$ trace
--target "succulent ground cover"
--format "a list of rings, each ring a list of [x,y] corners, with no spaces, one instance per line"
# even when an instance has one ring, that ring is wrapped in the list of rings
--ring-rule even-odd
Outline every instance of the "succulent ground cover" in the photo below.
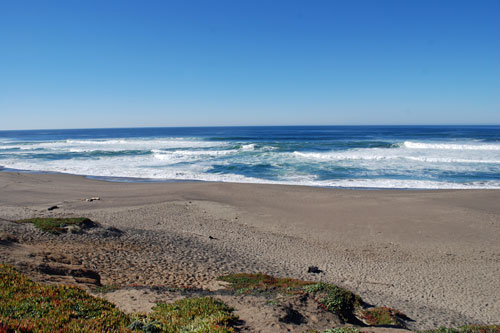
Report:
[[[142,316],[138,316],[128,328],[149,332],[212,332],[217,333],[234,332],[230,326],[236,322],[238,318],[232,313],[232,309],[227,306],[223,302],[212,297],[198,297],[196,298],[187,298],[177,301],[172,304],[158,304],[149,315]]]
[[[220,301],[210,297],[187,298],[177,301],[172,304],[158,304],[150,314],[126,314],[118,309],[115,305],[105,300],[89,295],[82,289],[73,286],[57,285],[47,285],[32,281],[9,265],[0,264],[0,332],[49,332],[60,331],[103,332],[107,331],[120,332],[145,331],[152,332],[183,332],[187,331],[206,332],[232,332],[231,324],[237,319],[230,308]]]
[[[110,328],[119,331],[125,331],[131,320],[129,316],[120,311],[112,304],[102,299],[93,297],[80,288],[61,285],[57,286],[51,285],[46,285],[32,281],[9,265],[0,265],[0,330],[11,330],[24,332],[35,331],[48,332],[61,330],[78,331],[104,331]]]
[[[20,220],[16,222],[21,223],[31,223],[40,230],[54,234],[58,234],[66,232],[68,228],[72,228],[83,229],[92,227],[97,225],[96,223],[87,218],[83,217],[61,218],[54,218],[51,217],[47,218],[35,218]]]

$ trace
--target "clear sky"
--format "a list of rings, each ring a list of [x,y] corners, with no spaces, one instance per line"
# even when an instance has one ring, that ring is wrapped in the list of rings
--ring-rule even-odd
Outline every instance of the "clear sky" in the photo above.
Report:
[[[0,5],[0,129],[235,125],[456,124],[500,124],[500,1],[486,0],[393,0],[264,1],[254,0],[147,1],[71,0],[1,0]]]

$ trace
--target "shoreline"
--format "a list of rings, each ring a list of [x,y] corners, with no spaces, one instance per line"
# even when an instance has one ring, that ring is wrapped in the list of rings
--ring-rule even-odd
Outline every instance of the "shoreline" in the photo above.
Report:
[[[236,182],[232,181],[228,182],[222,181],[213,181],[193,179],[172,179],[127,177],[113,176],[97,176],[76,174],[53,171],[21,170],[21,169],[6,168],[0,164],[0,172],[15,173],[38,174],[42,175],[44,174],[65,175],[81,177],[88,179],[98,180],[107,182],[122,183],[141,183],[145,184],[164,183],[192,183],[200,182],[217,184],[217,183],[261,185],[292,186],[329,189],[338,190],[344,190],[389,191],[393,190],[398,191],[426,191],[461,190],[500,190],[500,188],[404,188],[372,187],[353,187],[331,186],[326,186],[299,184],[294,184],[266,182]]]
[[[57,238],[40,235],[38,239],[26,240],[27,245],[42,244],[48,249],[70,253],[89,266],[94,265],[105,283],[141,283],[145,286],[160,284],[187,284],[200,287],[210,284],[216,277],[226,273],[259,272],[280,276],[335,283],[358,293],[369,303],[386,305],[401,310],[414,320],[412,330],[477,323],[496,324],[500,310],[500,282],[498,278],[500,263],[500,190],[380,190],[374,191],[278,185],[198,182],[139,183],[111,182],[64,174],[44,174],[0,172],[0,218],[15,220],[38,216],[86,216],[106,226],[121,229],[126,234],[119,242],[112,239],[99,239],[92,244],[92,251],[73,234]],[[0,221],[1,231],[15,231],[16,226]],[[324,271],[319,275],[307,273],[307,266],[316,266]],[[86,202],[89,197],[100,197],[98,201]],[[46,209],[54,205],[59,207],[51,212]]]

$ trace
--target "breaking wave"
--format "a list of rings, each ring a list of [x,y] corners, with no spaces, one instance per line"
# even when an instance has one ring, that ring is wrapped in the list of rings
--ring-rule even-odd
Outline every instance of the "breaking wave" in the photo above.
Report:
[[[49,172],[58,172],[114,179],[118,177],[160,180],[195,180],[360,188],[464,189],[469,188],[500,188],[500,145],[499,132],[496,128],[478,136],[478,129],[468,134],[466,129],[455,130],[446,128],[426,134],[422,129],[373,128],[371,132],[364,128],[328,128],[324,129],[250,128],[246,130],[226,128],[202,129],[203,136],[193,129],[174,129],[186,135],[168,136],[148,135],[148,129],[129,129],[124,137],[93,137],[95,131],[85,130],[62,137],[49,131],[35,135],[28,134],[17,137],[3,137],[0,131],[0,166],[10,169]]]

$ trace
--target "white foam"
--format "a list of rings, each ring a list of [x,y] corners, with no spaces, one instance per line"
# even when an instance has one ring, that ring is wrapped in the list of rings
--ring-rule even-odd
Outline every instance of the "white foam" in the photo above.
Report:
[[[147,150],[158,149],[206,148],[217,147],[226,145],[226,142],[214,142],[198,140],[186,138],[170,138],[166,139],[125,139],[97,140],[72,140],[50,141],[13,145],[3,146],[6,148],[18,148],[22,150],[29,150],[42,149],[58,151],[80,152],[105,151]]]
[[[411,149],[431,149],[454,150],[500,150],[500,144],[490,144],[484,143],[478,144],[456,143],[425,143],[419,142],[405,141],[402,145],[403,147]]]
[[[351,188],[369,188],[392,189],[500,189],[500,182],[496,181],[460,183],[456,183],[439,181],[417,180],[385,179],[342,179],[338,180],[319,181],[305,185]]]
[[[242,145],[241,150],[246,151],[248,151],[255,150],[255,146],[257,145],[253,144],[245,144],[247,145]]]
[[[451,152],[450,153],[426,152],[415,153],[402,150],[377,148],[363,149],[339,152],[312,153],[294,152],[291,154],[297,158],[322,161],[354,161],[358,160],[371,161],[383,161],[406,160],[430,163],[463,163],[500,164],[500,154],[497,153],[486,156],[483,152],[479,153],[470,153],[467,155],[461,153]]]
[[[248,183],[298,185],[328,187],[349,188],[410,189],[500,189],[500,181],[457,183],[438,181],[402,179],[341,179],[319,180],[313,175],[293,175],[280,180],[268,180],[233,174],[220,174],[206,172],[212,167],[208,164],[191,164],[186,166],[161,168],[150,163],[141,165],[137,159],[126,157],[120,158],[96,160],[91,163],[84,161],[72,160],[61,163],[53,161],[43,163],[23,161],[3,161],[2,164],[7,168],[21,169],[25,170],[57,172],[91,176],[139,178],[181,180],[193,180]]]
[[[407,159],[415,161],[433,163],[461,163],[484,164],[500,164],[500,158],[499,160],[493,159],[466,159],[460,158],[438,157],[422,157],[408,156]]]
[[[152,150],[154,158],[165,161],[172,161],[176,163],[182,161],[193,161],[209,157],[213,157],[224,156],[238,152],[235,150],[182,150],[168,151],[156,150]]]
[[[292,153],[293,156],[305,159],[329,161],[354,160],[376,160],[393,159],[400,158],[400,156],[390,154],[380,150],[378,151],[382,153],[377,153],[376,149],[369,149],[363,150],[358,150],[352,151],[334,152],[314,153],[304,152],[300,152],[296,151]]]
[[[90,176],[111,177],[142,178],[165,180],[193,180],[212,181],[233,182],[256,183],[270,183],[265,180],[237,175],[208,173],[207,171],[211,168],[211,164],[196,163],[179,166],[166,166],[164,161],[145,160],[129,157],[118,157],[120,158],[102,159],[93,160],[91,164],[84,160],[48,161],[43,162],[22,160],[3,160],[2,165],[6,168],[35,171],[56,172]]]

